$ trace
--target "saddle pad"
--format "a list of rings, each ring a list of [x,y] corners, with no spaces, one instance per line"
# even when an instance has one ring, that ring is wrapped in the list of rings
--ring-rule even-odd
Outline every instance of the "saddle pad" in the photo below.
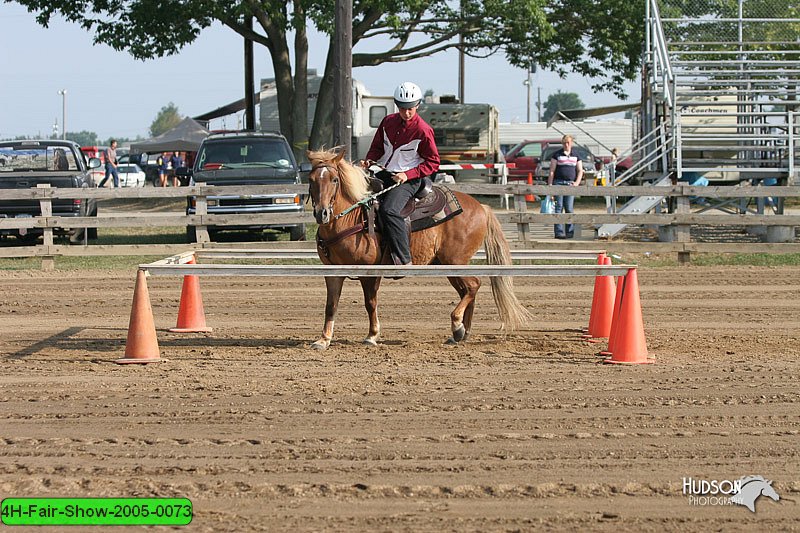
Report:
[[[448,188],[442,185],[434,185],[433,192],[416,202],[415,209],[408,215],[406,215],[405,210],[402,214],[409,217],[411,222],[411,232],[418,231],[429,228],[442,223],[459,214],[462,212],[462,208],[454,193]]]

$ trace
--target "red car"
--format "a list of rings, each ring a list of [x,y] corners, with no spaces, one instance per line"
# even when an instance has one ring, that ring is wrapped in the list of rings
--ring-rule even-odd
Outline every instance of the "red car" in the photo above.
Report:
[[[527,181],[528,175],[535,176],[535,171],[541,160],[541,156],[549,144],[556,144],[560,146],[561,142],[560,138],[555,139],[539,140],[525,140],[512,147],[505,155],[506,163],[515,163],[515,168],[509,168],[508,175],[509,181]]]

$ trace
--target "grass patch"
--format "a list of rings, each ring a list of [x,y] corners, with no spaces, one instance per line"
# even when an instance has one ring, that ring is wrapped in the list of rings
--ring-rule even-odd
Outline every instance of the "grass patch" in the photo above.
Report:
[[[100,256],[78,257],[72,256],[56,257],[56,271],[116,270],[135,270],[139,264],[149,263],[159,259],[161,257],[149,255],[150,256]],[[41,258],[8,258],[0,259],[0,270],[12,271],[41,270]]]
[[[796,253],[781,254],[761,253],[746,254],[742,253],[723,254],[699,253],[692,253],[690,265],[700,267],[709,266],[800,266],[800,254]],[[643,267],[652,268],[660,268],[684,266],[677,262],[677,253],[670,253],[658,254],[653,253],[649,254],[621,254],[619,259],[613,258],[614,263],[636,264]]]

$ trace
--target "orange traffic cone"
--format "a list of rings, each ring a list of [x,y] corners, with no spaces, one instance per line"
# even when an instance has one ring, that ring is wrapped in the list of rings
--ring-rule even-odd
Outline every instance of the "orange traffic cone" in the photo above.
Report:
[[[600,342],[593,339],[605,338],[609,338],[612,323],[615,300],[615,287],[613,277],[606,275],[596,276],[593,303],[593,307],[591,313],[588,332],[582,336],[590,342]],[[602,258],[602,264],[609,267],[612,263],[611,258],[603,255]]]
[[[535,198],[533,194],[527,194],[525,197],[526,202],[534,202]],[[528,173],[527,180],[527,185],[533,185],[533,178],[532,173]]]
[[[124,358],[114,361],[118,364],[138,363],[143,364],[161,361],[151,305],[144,271],[139,269],[134,291],[133,304],[129,324]]]
[[[636,269],[630,269],[625,277],[621,305],[619,313],[619,324],[614,341],[612,356],[602,362],[606,363],[629,364],[642,364],[653,363],[648,358],[643,322]]]
[[[604,357],[608,357],[612,355],[613,351],[613,346],[616,336],[619,324],[619,312],[622,300],[622,293],[624,285],[624,276],[619,276],[617,279],[616,292],[614,303],[614,308],[611,328],[609,336],[608,347],[607,349],[599,352],[596,355]]]
[[[169,328],[170,332],[186,333],[201,332],[211,332],[212,328],[207,327],[205,318],[203,305],[199,282],[199,277],[195,275],[185,275],[183,283],[176,328]],[[192,257],[187,264],[196,264],[194,257]]]
[[[598,293],[597,282],[598,277],[596,276],[595,280],[595,284],[593,292],[593,297],[590,312],[589,326],[580,328],[582,332],[581,337],[586,336],[583,334],[588,334],[589,330],[592,329],[592,325],[594,320],[595,314],[594,310],[597,304]],[[597,258],[597,265],[604,265],[605,253],[601,252]]]

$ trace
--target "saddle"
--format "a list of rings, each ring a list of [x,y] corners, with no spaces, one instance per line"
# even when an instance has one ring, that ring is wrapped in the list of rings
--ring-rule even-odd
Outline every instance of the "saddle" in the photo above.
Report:
[[[420,179],[420,188],[401,211],[410,232],[420,231],[440,224],[460,214],[463,210],[453,191],[441,184],[434,185],[428,177]],[[376,214],[379,207],[379,198],[362,207],[365,218],[359,223],[326,240],[321,239],[318,230],[316,239],[318,248],[327,257],[329,247],[343,239],[366,230],[371,239],[375,239],[375,232],[381,232],[380,219]],[[385,187],[380,179],[370,178],[369,183],[370,190],[374,193],[380,192]]]
[[[461,212],[461,207],[454,195],[448,188],[438,185],[434,185],[429,177],[420,178],[420,187],[416,194],[410,199],[400,213],[410,226],[412,232],[430,227],[444,221],[444,216],[448,219]],[[384,187],[383,181],[376,178],[370,178],[370,189],[375,193],[380,192]],[[455,204],[452,209],[444,209],[451,203]],[[436,220],[431,219],[442,212],[442,216]]]

